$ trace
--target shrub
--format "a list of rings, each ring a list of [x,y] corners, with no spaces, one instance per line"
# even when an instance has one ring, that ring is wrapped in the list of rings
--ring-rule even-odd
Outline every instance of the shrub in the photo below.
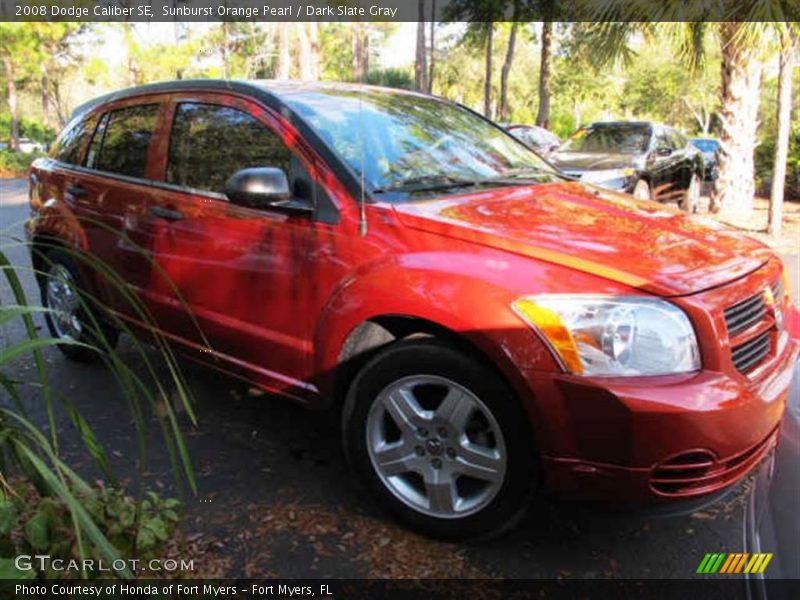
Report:
[[[411,75],[405,69],[391,68],[371,70],[366,77],[366,83],[372,85],[377,85],[387,87],[410,90],[414,89],[414,81]]]
[[[21,153],[8,150],[0,150],[0,177],[18,177],[24,175],[29,168],[32,162],[43,155],[38,153]]]
[[[69,507],[58,497],[42,495],[30,481],[24,478],[16,478],[0,488],[0,579],[20,579],[35,576],[48,579],[69,579],[84,576],[91,578],[106,576],[106,571],[85,571],[52,568],[52,559],[61,559],[65,565],[72,560],[79,561],[83,558],[97,560],[105,558],[98,547],[90,543],[84,543],[82,558]],[[74,491],[74,495],[83,505],[106,539],[115,546],[123,559],[135,558],[145,561],[158,556],[174,533],[179,518],[175,510],[180,503],[174,499],[163,499],[153,492],[148,492],[138,514],[136,500],[119,489],[106,487],[98,483],[92,488]],[[35,561],[31,570],[17,569],[14,558],[20,555],[47,555],[51,560],[43,566]]]

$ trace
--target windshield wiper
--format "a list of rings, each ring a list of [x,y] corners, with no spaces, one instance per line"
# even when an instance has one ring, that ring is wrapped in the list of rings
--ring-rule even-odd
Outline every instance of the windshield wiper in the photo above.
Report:
[[[372,194],[380,194],[390,192],[402,192],[433,191],[441,189],[446,189],[458,187],[468,187],[476,185],[477,181],[455,178],[445,175],[425,175],[419,177],[407,179],[378,188],[372,190]]]
[[[552,175],[557,174],[552,170],[539,167],[520,167],[522,168],[509,169],[500,173],[496,176],[483,181],[500,181],[508,179],[523,178],[541,175]]]

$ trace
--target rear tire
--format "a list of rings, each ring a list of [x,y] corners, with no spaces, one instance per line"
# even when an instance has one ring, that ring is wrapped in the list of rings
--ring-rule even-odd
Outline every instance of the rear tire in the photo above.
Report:
[[[342,416],[343,446],[350,465],[379,503],[410,527],[424,534],[447,539],[468,539],[497,535],[515,524],[523,515],[534,490],[538,465],[538,457],[526,415],[509,386],[488,366],[436,339],[398,341],[380,352],[364,366],[349,389]]]
[[[100,355],[96,349],[115,348],[118,341],[119,331],[108,324],[103,315],[95,311],[91,316],[87,312],[94,303],[93,299],[85,293],[85,287],[80,273],[70,255],[62,250],[54,249],[47,252],[43,264],[44,274],[39,278],[42,305],[46,308],[45,317],[51,336],[56,339],[71,340],[91,345],[96,348],[90,348],[67,343],[57,345],[59,349],[67,358],[80,362],[92,362],[98,359]]]

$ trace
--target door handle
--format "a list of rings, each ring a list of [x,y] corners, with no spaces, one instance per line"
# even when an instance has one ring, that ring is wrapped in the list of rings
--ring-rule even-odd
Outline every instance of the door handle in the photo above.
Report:
[[[79,185],[71,185],[67,187],[67,193],[75,197],[84,197],[87,193],[86,189]]]
[[[149,206],[149,212],[154,216],[168,220],[173,221],[181,220],[183,218],[183,214],[179,211],[162,207],[157,205]]]

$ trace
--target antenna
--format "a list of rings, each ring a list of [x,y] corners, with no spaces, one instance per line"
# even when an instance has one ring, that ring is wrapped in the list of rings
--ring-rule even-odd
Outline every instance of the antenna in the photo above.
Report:
[[[363,89],[359,89],[358,97],[359,101],[359,127],[360,149],[360,191],[359,214],[359,235],[362,237],[366,236],[368,229],[365,208],[365,163],[364,140],[363,113]],[[364,67],[363,63],[359,69],[359,82],[360,86],[364,86]],[[362,51],[363,40],[361,40],[355,45],[359,52]],[[366,35],[366,32],[359,27],[357,31],[357,35]],[[356,61],[360,61],[360,57],[356,57]]]

